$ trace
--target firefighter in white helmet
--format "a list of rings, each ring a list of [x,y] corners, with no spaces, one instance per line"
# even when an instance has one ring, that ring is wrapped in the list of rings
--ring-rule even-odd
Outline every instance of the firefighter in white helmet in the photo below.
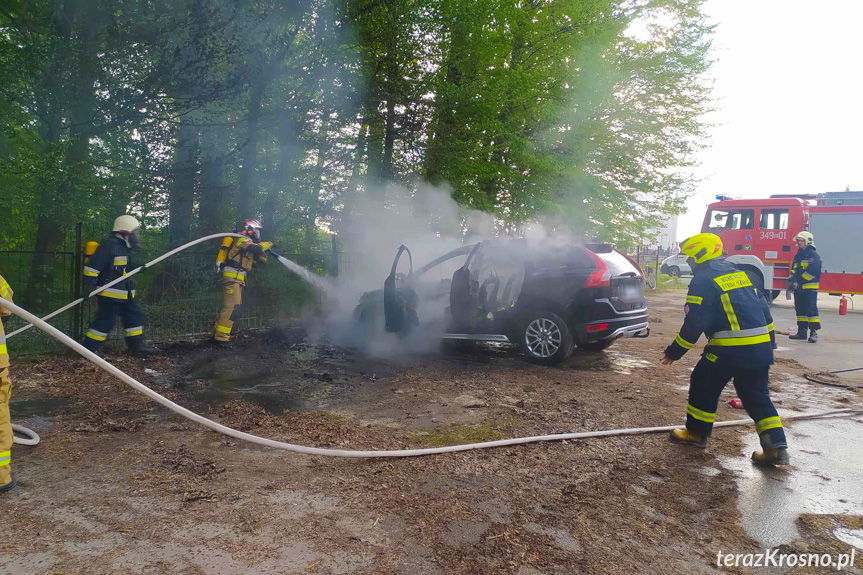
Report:
[[[157,355],[162,352],[148,344],[144,336],[144,328],[145,316],[137,302],[137,293],[130,278],[99,293],[97,314],[86,334],[83,344],[88,349],[96,353],[104,345],[118,316],[122,319],[127,347],[132,355]],[[111,234],[103,241],[89,258],[84,268],[84,294],[88,294],[97,288],[125,275],[137,267],[132,261],[132,251],[140,247],[139,221],[131,215],[124,215],[115,219]]]
[[[794,238],[797,245],[798,251],[794,258],[791,269],[792,275],[788,282],[789,289],[793,290],[797,320],[798,332],[788,337],[795,340],[807,340],[811,343],[816,343],[818,339],[818,331],[821,327],[817,301],[822,266],[820,257],[814,244],[814,237],[810,232],[801,231]]]
[[[246,278],[256,262],[264,263],[267,261],[266,252],[275,246],[272,242],[261,242],[262,225],[258,220],[246,219],[237,232],[247,236],[242,238],[225,238],[219,251],[216,261],[217,270],[221,277],[223,293],[223,303],[215,323],[214,342],[224,343],[229,341],[233,325],[237,318],[242,301],[242,291],[246,284]]]

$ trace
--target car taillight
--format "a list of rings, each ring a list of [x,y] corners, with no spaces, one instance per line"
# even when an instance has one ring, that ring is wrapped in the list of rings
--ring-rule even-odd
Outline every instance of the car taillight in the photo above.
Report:
[[[606,287],[610,286],[611,274],[607,265],[603,260],[591,251],[587,250],[587,253],[598,267],[590,274],[585,282],[583,287]]]
[[[600,323],[598,324],[590,324],[586,326],[586,330],[590,333],[592,333],[605,330],[609,327],[609,323]]]

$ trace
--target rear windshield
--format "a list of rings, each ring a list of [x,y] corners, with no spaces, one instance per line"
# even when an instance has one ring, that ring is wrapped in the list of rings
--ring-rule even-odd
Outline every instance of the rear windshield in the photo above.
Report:
[[[596,255],[603,260],[607,265],[612,276],[615,277],[628,273],[632,274],[633,273],[637,276],[641,275],[638,269],[622,254],[616,251],[613,251],[608,253],[600,253]]]

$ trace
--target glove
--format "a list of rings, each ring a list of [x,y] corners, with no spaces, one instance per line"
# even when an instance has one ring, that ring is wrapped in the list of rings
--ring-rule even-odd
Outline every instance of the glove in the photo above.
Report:
[[[275,243],[271,242],[261,242],[261,246],[264,252],[269,251],[273,248],[275,247]]]

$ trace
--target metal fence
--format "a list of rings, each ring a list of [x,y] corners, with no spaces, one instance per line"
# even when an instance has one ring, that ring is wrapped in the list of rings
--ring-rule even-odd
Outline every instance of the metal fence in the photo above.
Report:
[[[206,337],[212,335],[216,314],[221,303],[221,285],[214,267],[217,246],[211,250],[189,251],[180,253],[159,265],[138,274],[133,278],[141,305],[147,317],[145,332],[147,339],[159,343]],[[37,315],[43,316],[79,297],[81,290],[80,276],[84,257],[79,234],[77,244],[70,250],[47,253],[31,251],[0,251],[0,272],[15,291],[15,301]],[[249,275],[238,320],[234,329],[238,331],[270,327],[296,319],[305,310],[320,311],[325,304],[323,296],[304,281],[281,266],[273,257],[266,265],[257,265]],[[93,298],[50,320],[53,325],[79,341],[96,312],[98,298]],[[344,254],[334,249],[326,254],[282,254],[287,258],[321,275],[336,275],[346,264]],[[29,330],[8,340],[11,354],[23,355],[58,350],[63,346],[37,329]],[[39,276],[49,278],[45,285],[35,285],[33,281],[34,260],[37,256],[52,268]],[[109,345],[123,345],[123,330],[116,325],[109,339]],[[14,315],[5,326],[9,334],[25,324]],[[142,264],[160,254],[144,252],[135,256],[135,264]],[[27,292],[39,290],[38,298]]]

